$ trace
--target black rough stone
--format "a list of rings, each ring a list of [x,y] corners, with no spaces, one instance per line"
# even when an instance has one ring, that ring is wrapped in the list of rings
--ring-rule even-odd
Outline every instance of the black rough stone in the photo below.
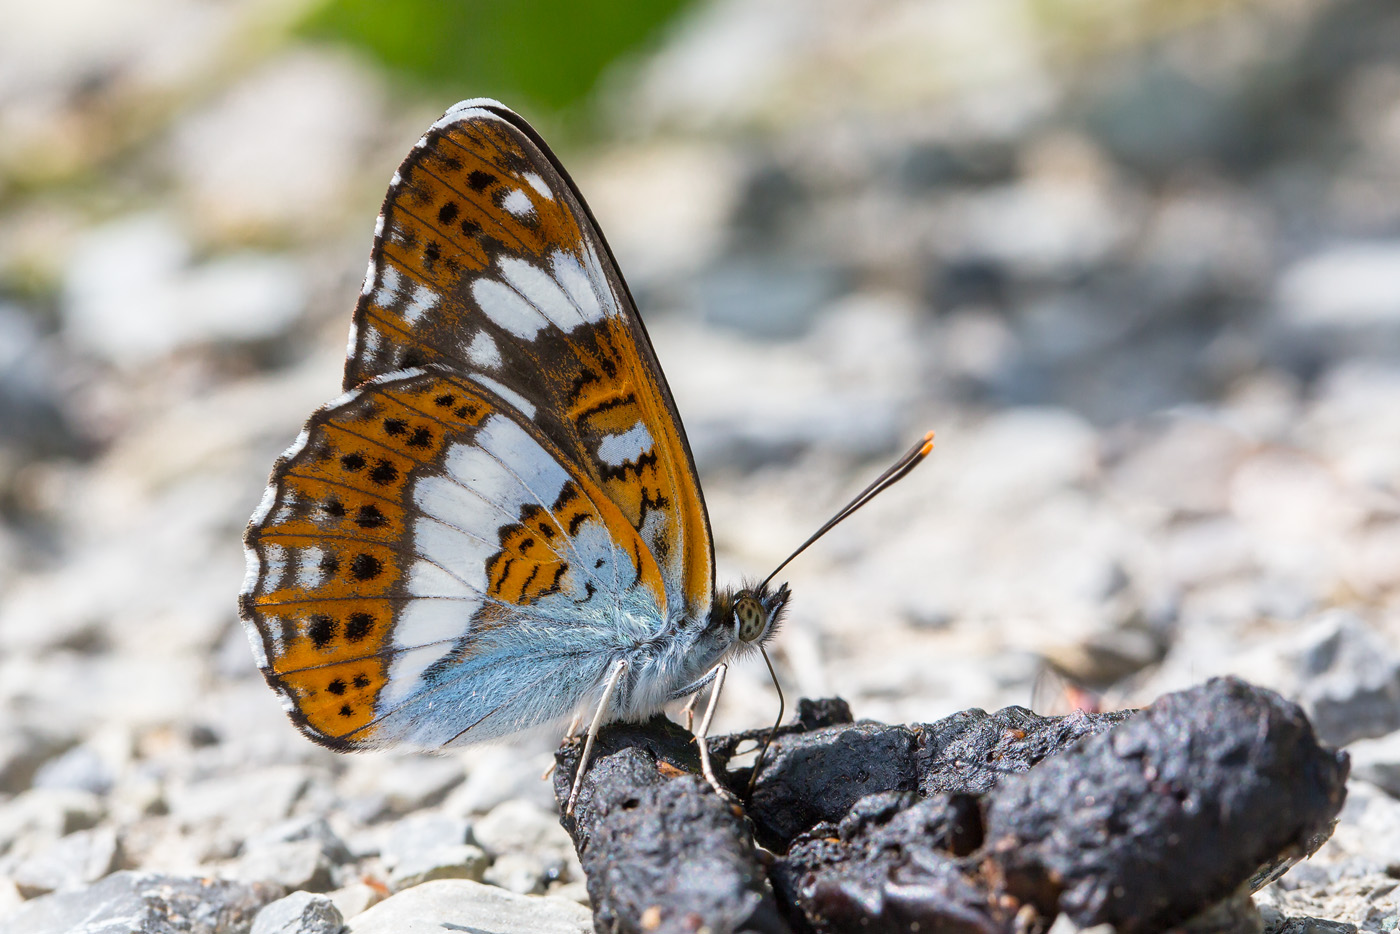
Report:
[[[986,796],[986,861],[1005,892],[1050,917],[1062,911],[1083,928],[1108,922],[1121,934],[1158,931],[1189,918],[1254,879],[1261,867],[1310,854],[1329,836],[1344,800],[1349,763],[1345,753],[1320,747],[1302,710],[1273,693],[1229,677],[1183,692],[1167,695],[1107,735],[1092,738],[1024,775],[1010,777]]]
[[[1027,771],[1040,761],[1090,735],[1106,731],[1130,716],[1130,712],[1043,717],[1021,707],[1009,707],[991,714],[974,708],[933,723],[892,726],[866,721],[850,726],[849,708],[842,701],[804,702],[800,702],[797,724],[783,729],[766,757],[746,809],[764,846],[781,851],[798,835],[822,821],[839,820],[856,801],[869,794],[886,791],[918,791],[920,795],[986,793],[1007,775]],[[714,739],[711,746],[719,758],[727,759],[741,742],[762,739],[765,730]],[[748,771],[737,771],[735,787],[747,786]]]
[[[585,872],[597,931],[606,933],[691,934],[703,926],[715,931],[751,931],[757,934],[786,934],[790,929],[780,914],[741,810],[719,797],[699,775],[698,755],[690,734],[661,716],[641,725],[618,724],[601,731],[574,816],[562,820],[573,839]],[[562,807],[567,800],[582,744],[575,742],[558,751],[555,790]]]
[[[847,814],[858,799],[877,792],[914,791],[919,787],[916,766],[918,736],[913,729],[863,722],[779,737],[772,745],[746,807],[754,824],[760,841],[770,849],[782,852],[797,835],[823,821],[837,821]]]
[[[988,792],[1008,775],[1028,771],[1044,759],[1076,743],[1086,736],[1103,733],[1132,716],[1132,711],[1090,714],[1079,711],[1066,716],[1044,717],[1022,707],[1012,706],[990,714],[978,708],[964,711],[933,723],[916,725],[920,740],[916,764],[920,795]]]
[[[970,796],[941,796],[923,800],[908,792],[874,794],[858,801],[839,825],[821,824],[799,837],[769,871],[780,901],[801,910],[803,917],[794,924],[799,930],[827,934],[855,929],[874,932],[939,931],[984,934],[1009,931],[1008,918],[989,902],[985,889],[971,881],[955,856],[973,852],[981,843],[981,820],[976,799]]]
[[[1123,934],[1151,934],[1199,915],[1239,891],[1255,890],[1321,844],[1329,834],[1344,797],[1346,756],[1319,746],[1301,710],[1272,694],[1226,678],[1161,700],[1145,711],[1043,718],[1016,706],[991,714],[973,709],[931,724],[887,726],[867,721],[853,724],[844,701],[801,702],[796,721],[781,728],[742,811],[719,797],[698,775],[698,758],[688,733],[663,718],[604,729],[574,817],[564,819],[587,873],[597,931],[782,930],[821,934],[853,930],[1004,934],[1042,931],[1062,912],[1083,927],[1109,921]],[[727,770],[736,749],[762,739],[765,730],[712,739],[711,750],[721,781],[741,796],[748,790],[749,769]],[[555,788],[561,805],[566,801],[580,743],[561,748]],[[755,837],[774,855],[757,851]]]

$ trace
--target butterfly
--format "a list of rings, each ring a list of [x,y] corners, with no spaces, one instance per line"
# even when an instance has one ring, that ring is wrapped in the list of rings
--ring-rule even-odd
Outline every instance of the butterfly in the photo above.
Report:
[[[331,749],[434,748],[481,741],[593,714],[577,777],[581,779],[598,727],[613,719],[642,719],[713,684],[699,744],[705,775],[718,791],[703,737],[729,661],[771,639],[790,598],[786,584],[716,590],[709,520],[681,419],[627,286],[586,202],[559,161],[525,120],[496,101],[475,98],[453,106],[423,135],[393,177],[376,226],[372,254],[352,322],[341,396],[314,412],[293,444],[274,464],[270,483],[245,533],[247,571],[239,605],[259,667],[302,733]],[[928,436],[862,496],[900,477],[928,452]]]

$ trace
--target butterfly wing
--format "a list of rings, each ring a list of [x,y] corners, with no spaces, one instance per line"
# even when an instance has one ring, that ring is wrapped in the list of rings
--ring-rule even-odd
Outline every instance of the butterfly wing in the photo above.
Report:
[[[345,374],[347,390],[379,375],[433,363],[443,363],[511,402],[560,453],[611,500],[642,539],[661,571],[670,616],[704,620],[713,598],[713,554],[707,515],[680,419],[646,333],[612,255],[587,206],[559,162],[525,121],[495,101],[475,100],[456,104],[425,134],[395,174],[380,217],[369,268],[355,316]]]
[[[274,467],[273,480],[248,530],[249,577],[241,600],[263,671],[301,729],[318,742],[341,748],[367,748],[398,743],[430,747],[497,736],[566,716],[582,705],[606,676],[608,646],[646,635],[626,626],[661,618],[666,598],[661,569],[627,516],[589,476],[569,469],[568,459],[534,424],[498,394],[444,368],[430,367],[376,378],[316,412],[297,441]]]

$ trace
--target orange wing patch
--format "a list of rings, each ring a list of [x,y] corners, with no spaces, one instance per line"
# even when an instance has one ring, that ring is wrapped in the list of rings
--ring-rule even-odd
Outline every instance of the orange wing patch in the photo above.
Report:
[[[507,527],[500,532],[500,551],[488,562],[487,571],[489,584],[488,595],[502,601],[525,606],[533,604],[543,597],[559,592],[560,582],[570,565],[551,548],[551,542],[562,535],[541,507],[530,503],[522,508],[522,522]]]

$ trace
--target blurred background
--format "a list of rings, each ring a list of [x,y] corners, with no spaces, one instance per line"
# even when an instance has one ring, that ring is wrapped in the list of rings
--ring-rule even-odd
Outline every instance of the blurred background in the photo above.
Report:
[[[931,461],[789,567],[795,602],[774,654],[789,696],[843,694],[859,716],[921,722],[968,707],[1134,705],[1218,673],[1236,672],[1303,702],[1326,740],[1351,745],[1361,776],[1329,866],[1400,865],[1400,635],[1400,6],[1386,0],[530,0],[496,4],[398,0],[3,0],[0,36],[0,911],[121,867],[257,875],[258,833],[288,818],[326,821],[349,847],[314,884],[333,888],[393,865],[377,843],[395,822],[432,813],[464,820],[532,806],[547,828],[549,737],[447,757],[334,756],[299,737],[258,675],[236,614],[243,530],[274,460],[313,409],[337,394],[346,334],[387,179],[424,128],[458,98],[494,96],[526,115],[553,144],[595,210],[639,302],[690,434],[713,520],[722,583],[764,574],[918,433],[939,432]],[[777,707],[758,662],[731,677],[719,728],[758,727]],[[576,886],[565,851],[543,868],[493,880],[526,892]]]

